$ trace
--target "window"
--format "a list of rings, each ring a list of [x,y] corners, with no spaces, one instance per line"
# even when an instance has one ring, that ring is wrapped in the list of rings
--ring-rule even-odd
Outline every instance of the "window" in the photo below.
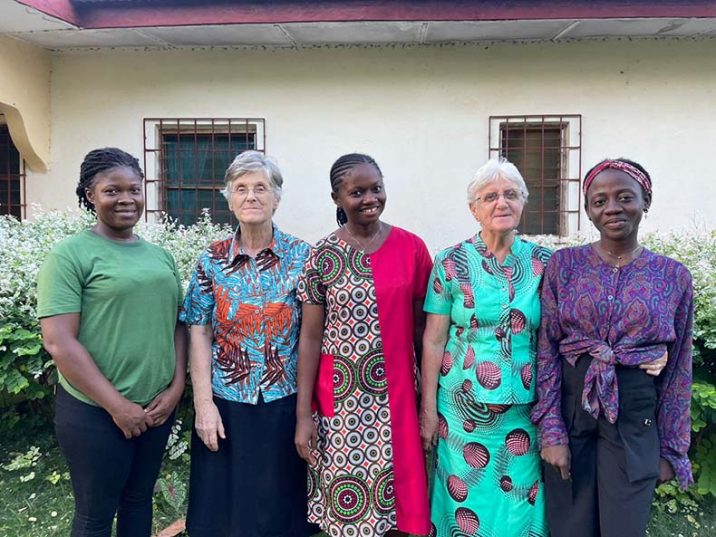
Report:
[[[565,236],[578,232],[580,225],[581,127],[581,115],[528,115],[524,116],[490,116],[490,157],[500,154],[516,165],[522,174],[529,190],[529,199],[523,214],[520,231],[526,234],[549,234]]]
[[[146,210],[147,217],[156,217],[163,213],[185,225],[190,225],[196,222],[204,209],[208,209],[214,222],[235,224],[234,219],[222,194],[225,171],[237,154],[250,149],[264,151],[264,119],[144,119],[145,144]]]
[[[25,215],[25,181],[24,164],[17,149],[13,143],[7,125],[2,122],[4,117],[0,114],[0,214],[13,216],[21,220]]]

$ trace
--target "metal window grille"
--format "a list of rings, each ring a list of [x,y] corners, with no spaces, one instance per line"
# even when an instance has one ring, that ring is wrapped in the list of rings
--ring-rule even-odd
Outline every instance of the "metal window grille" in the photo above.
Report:
[[[224,188],[224,173],[237,154],[250,149],[265,152],[265,119],[254,118],[144,118],[144,157],[146,201],[146,219],[161,218],[164,214],[185,225],[191,225],[197,221],[204,209],[209,210],[213,222],[235,224],[234,218],[221,192]]]
[[[0,214],[13,216],[18,219],[24,218],[26,208],[25,175],[25,166],[19,152],[12,141],[7,125],[0,123]]]
[[[582,140],[581,115],[514,115],[510,116],[491,116],[489,122],[489,157],[501,155],[517,166],[524,178],[529,191],[529,199],[522,216],[520,231],[526,234],[550,234],[564,236],[577,232],[580,227],[580,202],[581,152]]]

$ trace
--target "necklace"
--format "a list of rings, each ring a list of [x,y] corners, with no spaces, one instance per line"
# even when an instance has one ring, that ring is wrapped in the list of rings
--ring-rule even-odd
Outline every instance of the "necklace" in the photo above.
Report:
[[[365,252],[371,246],[382,230],[382,222],[379,222],[378,228],[368,241],[367,243],[363,243],[360,239],[351,232],[347,224],[343,225],[343,229],[345,229],[348,234],[358,246],[359,251]]]
[[[598,242],[594,244],[596,244],[598,249],[617,260],[616,266],[617,268],[621,267],[623,259],[630,259],[633,254],[643,246],[637,245],[635,248],[628,252],[621,255],[618,255],[605,248]]]

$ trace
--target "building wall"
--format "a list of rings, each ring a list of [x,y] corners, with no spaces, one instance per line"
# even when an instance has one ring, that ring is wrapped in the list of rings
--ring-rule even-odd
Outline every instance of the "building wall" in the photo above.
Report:
[[[12,39],[0,36],[0,114],[4,114],[14,142],[23,155],[28,165],[37,171],[44,171],[50,155],[50,85],[51,57],[49,53],[32,45]]]
[[[583,114],[582,173],[605,156],[627,156],[643,163],[655,179],[655,197],[645,228],[667,230],[702,225],[716,227],[716,213],[710,207],[716,193],[711,154],[716,146],[716,40],[578,42],[417,47],[317,48],[298,50],[235,50],[97,51],[59,54],[53,58],[51,171],[28,176],[29,201],[51,208],[76,205],[73,193],[81,159],[90,148],[117,145],[142,158],[144,117],[266,117],[267,152],[278,159],[285,176],[284,197],[276,221],[286,229],[313,242],[334,228],[334,209],[329,194],[328,170],[334,159],[346,152],[358,151],[372,154],[383,168],[388,195],[385,220],[419,233],[433,251],[474,233],[476,226],[466,206],[465,187],[474,172],[488,157],[488,119],[490,115],[529,114]],[[582,229],[589,230],[588,221],[582,217]]]

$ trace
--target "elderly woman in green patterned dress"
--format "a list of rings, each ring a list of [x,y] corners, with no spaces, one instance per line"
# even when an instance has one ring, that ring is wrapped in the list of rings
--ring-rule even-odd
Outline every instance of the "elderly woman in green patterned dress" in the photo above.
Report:
[[[421,434],[425,449],[437,448],[437,466],[431,500],[432,535],[443,537],[464,534],[499,535],[503,537],[528,535],[538,537],[547,536],[544,502],[536,428],[530,421],[530,410],[535,399],[536,331],[540,322],[539,292],[544,267],[551,254],[548,250],[520,238],[516,232],[528,195],[524,180],[515,166],[504,159],[492,159],[479,169],[468,187],[469,208],[481,227],[480,232],[460,243],[444,250],[436,256],[424,307],[428,315],[423,344]]]

